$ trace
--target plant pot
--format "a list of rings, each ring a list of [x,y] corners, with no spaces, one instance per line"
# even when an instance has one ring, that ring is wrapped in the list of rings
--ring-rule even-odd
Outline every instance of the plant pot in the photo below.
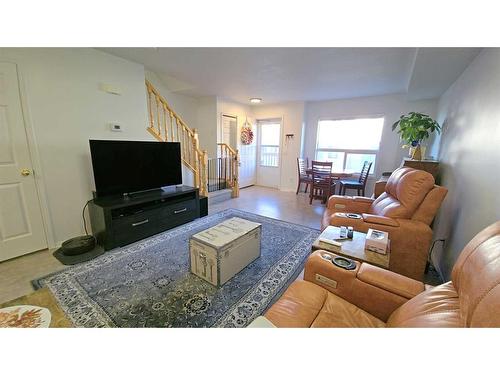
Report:
[[[410,146],[409,149],[409,157],[414,160],[420,160],[425,159],[426,146],[420,145],[419,146],[413,147]]]
[[[409,150],[411,151],[410,155],[413,160],[422,160],[422,147],[419,145],[415,147],[413,147]]]

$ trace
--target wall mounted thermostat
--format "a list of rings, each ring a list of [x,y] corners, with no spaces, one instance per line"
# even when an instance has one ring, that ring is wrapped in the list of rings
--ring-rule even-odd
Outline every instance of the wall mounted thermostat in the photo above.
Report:
[[[111,131],[118,132],[122,132],[123,130],[123,129],[122,125],[114,123],[110,123],[112,124],[109,124],[110,128]]]

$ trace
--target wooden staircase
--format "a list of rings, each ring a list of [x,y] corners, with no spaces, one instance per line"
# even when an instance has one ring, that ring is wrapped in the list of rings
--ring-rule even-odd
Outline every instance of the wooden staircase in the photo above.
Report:
[[[167,142],[179,142],[181,146],[181,155],[183,163],[193,174],[194,178],[194,185],[199,189],[200,195],[208,196],[208,159],[207,150],[200,150],[199,137],[197,131],[188,127],[186,123],[175,112],[161,95],[150,82],[146,80],[147,99],[149,123],[147,129],[158,141]],[[224,154],[229,161],[228,167],[227,184],[232,188],[232,197],[239,197],[238,176],[238,168],[239,162],[238,151],[225,144],[217,144],[220,148],[220,152]]]

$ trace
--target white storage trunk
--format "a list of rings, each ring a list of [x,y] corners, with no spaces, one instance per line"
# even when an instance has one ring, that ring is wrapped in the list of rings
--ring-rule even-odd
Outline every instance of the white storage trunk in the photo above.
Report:
[[[235,217],[225,221],[213,227],[193,235],[190,239],[190,260],[191,272],[205,280],[216,286],[220,286],[226,282],[249,264],[260,256],[261,252],[261,224],[252,222],[244,219]]]

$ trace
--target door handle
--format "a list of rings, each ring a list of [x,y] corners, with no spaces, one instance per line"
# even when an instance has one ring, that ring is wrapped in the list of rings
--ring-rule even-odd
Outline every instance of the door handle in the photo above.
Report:
[[[186,212],[187,210],[187,208],[184,208],[180,210],[174,210],[174,214],[183,213],[181,212]]]
[[[28,176],[32,173],[31,172],[29,169],[25,168],[21,170],[21,175],[24,176]]]

